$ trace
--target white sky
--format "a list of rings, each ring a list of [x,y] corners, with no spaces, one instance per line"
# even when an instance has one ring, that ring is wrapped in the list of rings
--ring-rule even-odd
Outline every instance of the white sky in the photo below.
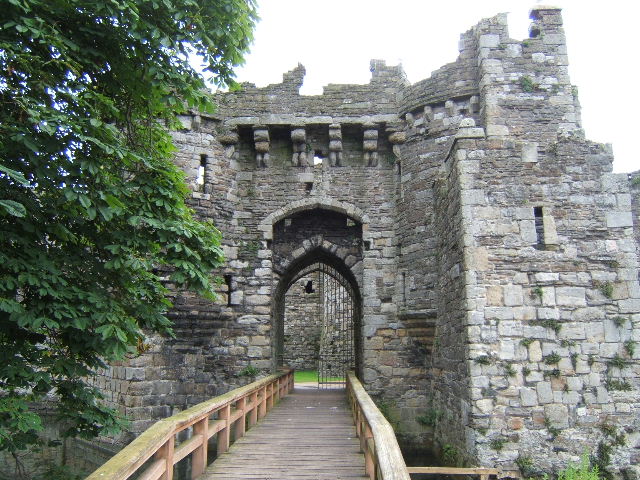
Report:
[[[369,59],[385,59],[388,65],[402,64],[411,83],[429,77],[431,72],[457,58],[459,36],[482,19],[503,12],[508,12],[510,37],[517,39],[526,39],[529,22],[528,12],[536,0],[343,0],[258,0],[261,19],[256,29],[254,44],[244,66],[237,70],[237,80],[253,82],[259,86],[281,82],[283,73],[292,69],[300,62],[306,67],[305,83],[301,90],[302,94],[320,94],[323,85],[330,83],[369,83]],[[640,112],[640,69],[637,50],[637,22],[640,15],[640,2],[633,0],[612,0],[605,2],[586,0],[558,0],[549,3],[562,7],[568,50],[572,83],[578,86],[584,127],[588,139],[613,145],[615,157],[614,172],[628,172],[640,169],[640,156],[635,145],[638,130],[634,119]]]

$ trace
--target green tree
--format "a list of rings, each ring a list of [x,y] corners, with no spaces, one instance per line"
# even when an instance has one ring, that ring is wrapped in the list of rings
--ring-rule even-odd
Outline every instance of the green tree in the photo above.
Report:
[[[101,403],[99,392],[84,380],[105,363],[133,354],[143,338],[143,329],[172,334],[166,312],[171,306],[159,272],[164,272],[176,286],[193,289],[209,297],[213,295],[211,271],[222,263],[219,234],[211,223],[198,222],[184,202],[188,192],[183,176],[171,162],[173,146],[165,128],[176,125],[176,114],[191,108],[207,111],[213,107],[203,79],[190,65],[189,56],[200,55],[214,83],[232,85],[233,67],[241,63],[251,41],[257,11],[253,0],[3,0],[0,24],[0,450],[17,451],[37,442],[42,419],[29,406],[49,395],[56,395],[59,414],[67,426],[64,435],[93,436],[118,429],[118,414]]]

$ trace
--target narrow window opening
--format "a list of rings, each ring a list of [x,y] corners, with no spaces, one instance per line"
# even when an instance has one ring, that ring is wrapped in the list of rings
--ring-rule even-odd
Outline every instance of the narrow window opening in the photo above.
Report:
[[[224,276],[224,280],[227,287],[227,306],[232,306],[231,297],[233,290],[232,288],[233,278],[231,274],[225,274]]]
[[[204,185],[205,181],[205,175],[207,164],[207,160],[208,158],[206,154],[201,154],[200,157],[200,163],[198,169],[197,184],[201,190]]]
[[[535,227],[537,242],[537,246],[544,246],[544,234],[543,211],[543,207],[534,207],[534,211]]]
[[[313,188],[313,182],[305,182],[305,188],[307,192],[311,192]]]
[[[310,294],[315,292],[315,290],[313,287],[313,282],[310,280],[306,282],[305,288],[305,292],[306,294]]]
[[[365,251],[369,251],[371,246],[371,245],[370,241],[365,241],[363,242]]]

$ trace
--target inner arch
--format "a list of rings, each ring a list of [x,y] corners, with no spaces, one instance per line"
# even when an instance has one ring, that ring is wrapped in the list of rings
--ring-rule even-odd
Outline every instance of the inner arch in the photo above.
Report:
[[[292,264],[279,280],[274,299],[275,357],[279,366],[287,365],[299,369],[319,370],[320,386],[342,385],[347,370],[354,369],[359,372],[361,363],[360,340],[361,297],[355,277],[342,260],[329,252],[317,248]]]

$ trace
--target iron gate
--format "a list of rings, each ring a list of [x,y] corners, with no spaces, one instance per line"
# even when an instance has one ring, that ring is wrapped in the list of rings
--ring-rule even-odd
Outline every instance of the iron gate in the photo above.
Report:
[[[317,355],[318,361],[318,388],[343,388],[346,384],[346,372],[355,368],[354,327],[354,318],[356,314],[355,297],[351,284],[339,271],[325,263],[317,262],[301,270],[292,282],[318,271],[319,294],[318,298],[322,319]]]
[[[355,367],[354,356],[354,298],[352,288],[345,278],[334,268],[321,262],[319,266],[320,278],[320,302],[322,302],[322,313],[323,317],[318,356],[318,388],[345,387],[347,371]]]

